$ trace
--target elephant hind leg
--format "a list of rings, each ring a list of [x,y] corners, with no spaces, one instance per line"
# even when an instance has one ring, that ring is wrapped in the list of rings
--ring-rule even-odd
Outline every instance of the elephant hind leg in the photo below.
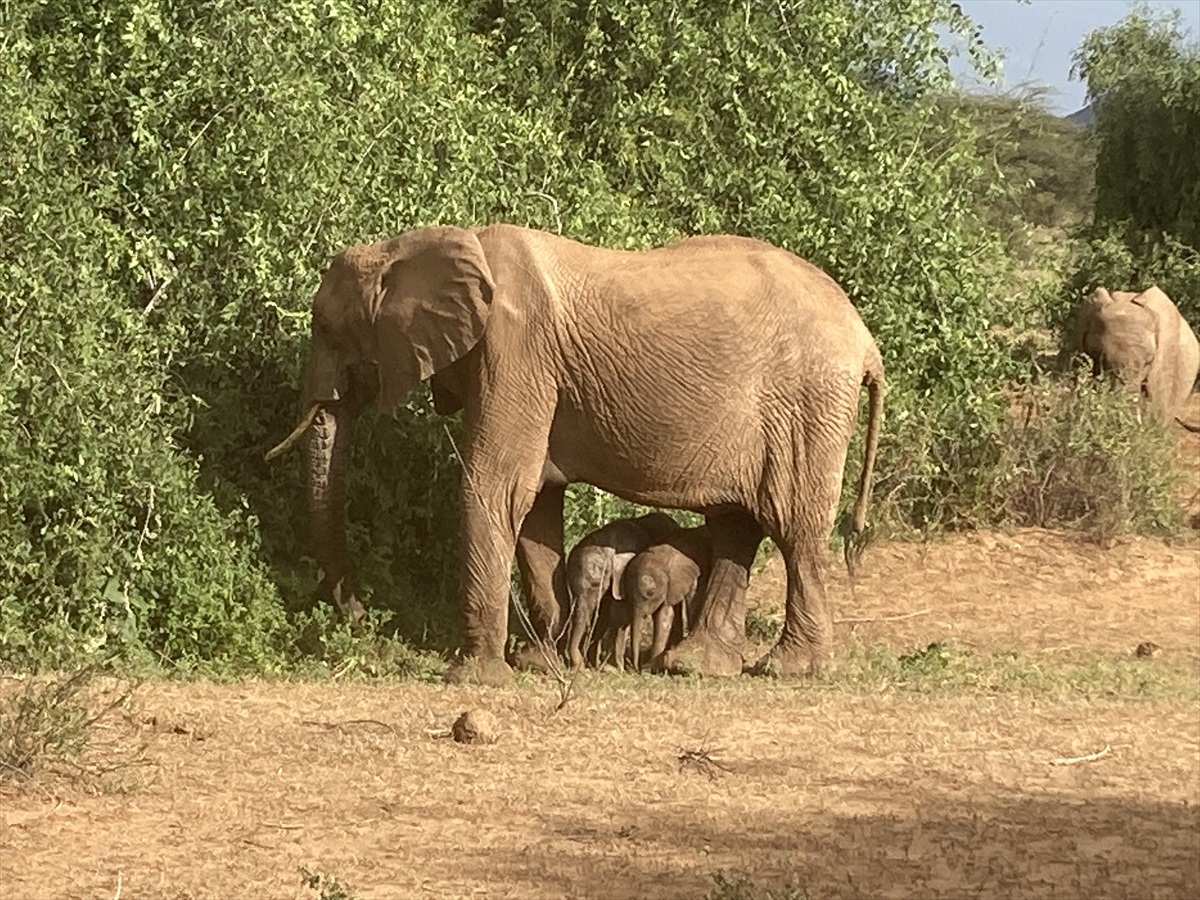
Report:
[[[517,539],[516,556],[524,594],[529,604],[531,623],[538,639],[553,646],[559,644],[567,627],[567,593],[564,563],[563,506],[565,487],[547,484],[540,490],[523,522]]]
[[[750,513],[740,510],[707,517],[712,540],[712,566],[701,605],[691,633],[678,645],[663,654],[662,669],[673,674],[695,674],[727,676],[741,674],[743,662],[741,653],[744,642],[745,596],[751,566],[763,535],[762,528]]]
[[[787,573],[787,592],[784,627],[779,640],[768,656],[754,667],[755,673],[785,676],[817,675],[828,663],[832,655],[833,635],[832,618],[827,601],[821,562],[821,546],[811,541],[793,542],[784,540],[779,542]]]
[[[831,661],[833,645],[832,617],[827,603],[823,569],[828,553],[828,543],[838,512],[846,459],[857,410],[857,386],[846,383],[844,401],[824,418],[799,424],[794,432],[792,454],[796,470],[789,480],[777,476],[770,495],[779,501],[770,510],[768,529],[784,559],[787,575],[787,589],[784,628],[774,649],[752,671],[787,676],[816,674]]]

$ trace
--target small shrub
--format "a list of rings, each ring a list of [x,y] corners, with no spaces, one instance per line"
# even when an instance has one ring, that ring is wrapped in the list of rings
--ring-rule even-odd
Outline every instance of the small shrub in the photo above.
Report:
[[[994,486],[1001,521],[1022,526],[1077,528],[1102,542],[1122,533],[1175,534],[1184,527],[1184,514],[1179,502],[1180,477],[1172,432],[1145,417],[1139,421],[1137,408],[1124,391],[1112,391],[1098,382],[1075,385],[1059,382],[1026,387],[1000,436],[1001,453]]]
[[[999,433],[1003,423],[1003,407],[995,399],[963,408],[930,403],[914,412],[901,408],[890,414],[880,442],[880,459],[872,492],[871,519],[886,534],[969,529],[994,524],[995,512],[992,506],[991,487],[1000,459]],[[847,482],[858,475],[848,473]]]
[[[70,673],[46,677],[28,676],[21,691],[0,701],[0,784],[9,781],[27,781],[47,773],[60,773],[79,770],[78,760],[89,743],[89,729],[102,717],[128,700],[131,692],[123,691],[106,701],[98,712],[91,714],[88,708],[88,693],[96,667],[88,666]]]
[[[951,649],[946,643],[939,641],[930,643],[924,648],[900,656],[898,660],[901,669],[910,672],[921,674],[940,672],[949,668],[951,660]]]
[[[705,896],[705,900],[808,900],[810,895],[805,889],[794,886],[787,886],[777,889],[766,888],[755,883],[748,873],[737,871],[718,870],[713,875],[714,886]]]
[[[357,900],[358,894],[342,883],[334,876],[318,870],[314,871],[305,866],[300,866],[301,885],[317,892],[318,900]]]
[[[295,650],[299,657],[293,661],[298,671],[318,676],[349,677],[398,677],[427,682],[439,681],[445,668],[445,661],[436,653],[415,648],[397,636],[395,618],[385,619],[386,613],[376,609],[369,610],[366,619],[352,627],[327,604],[296,615],[295,624],[298,630]]]

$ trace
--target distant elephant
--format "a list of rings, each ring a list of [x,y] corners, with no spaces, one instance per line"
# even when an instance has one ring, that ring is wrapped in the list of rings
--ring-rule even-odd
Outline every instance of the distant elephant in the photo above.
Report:
[[[1074,349],[1084,352],[1092,359],[1094,376],[1104,373],[1146,398],[1156,418],[1165,424],[1170,423],[1180,411],[1192,389],[1200,366],[1200,346],[1194,333],[1167,295],[1157,287],[1153,286],[1142,292],[1109,291],[1100,286],[1086,299],[1077,312]]]
[[[826,273],[785,251],[743,236],[700,236],[648,251],[609,250],[521,227],[499,224],[476,230],[432,226],[340,252],[325,272],[312,304],[312,343],[303,385],[300,423],[270,456],[305,438],[310,525],[325,592],[344,610],[354,610],[353,568],[345,547],[345,470],[352,419],[374,397],[385,411],[400,405],[419,381],[431,377],[436,411],[464,410],[460,507],[465,624],[463,655],[446,673],[447,680],[504,683],[512,674],[506,658],[510,567],[515,553],[537,635],[552,640],[568,610],[563,561],[563,502],[566,485],[582,481],[639,504],[703,512],[711,532],[715,560],[695,629],[681,645],[668,652],[668,669],[713,674],[741,673],[747,573],[764,533],[774,538],[787,564],[786,620],[771,669],[782,674],[815,670],[832,651],[832,625],[820,566],[834,522],[862,385],[868,387],[869,413],[851,535],[862,534],[883,410],[884,369],[877,345],[843,291]]]
[[[591,636],[599,637],[601,632],[595,628],[601,602],[608,595],[618,600],[622,597],[622,576],[628,563],[647,547],[665,540],[681,527],[668,514],[657,512],[639,517],[615,520],[584,536],[567,556],[566,576],[571,606],[569,633],[567,644],[568,658],[573,666],[583,665],[587,639]]]
[[[682,619],[681,637],[686,639],[690,622],[694,620],[694,601],[703,595],[712,560],[712,540],[706,526],[681,530],[635,556],[625,568],[623,596],[614,602],[617,631],[615,653],[618,669],[624,668],[626,634],[631,642],[633,668],[639,671],[643,623],[647,617],[653,617],[654,625],[650,661],[656,660],[666,651],[677,608]]]

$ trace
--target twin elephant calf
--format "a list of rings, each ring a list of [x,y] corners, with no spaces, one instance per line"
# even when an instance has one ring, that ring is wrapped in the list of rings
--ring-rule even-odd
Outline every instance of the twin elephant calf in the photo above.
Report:
[[[618,669],[623,671],[627,644],[630,639],[633,669],[641,669],[642,627],[648,616],[653,618],[653,638],[650,661],[656,661],[671,644],[678,644],[687,634],[689,621],[694,621],[711,566],[712,542],[707,526],[683,529],[668,514],[657,512],[639,517],[615,520],[583,537],[567,557],[567,577],[571,603],[567,651],[572,665],[581,666],[589,650],[597,668],[607,651]],[[673,632],[678,607],[680,627]]]

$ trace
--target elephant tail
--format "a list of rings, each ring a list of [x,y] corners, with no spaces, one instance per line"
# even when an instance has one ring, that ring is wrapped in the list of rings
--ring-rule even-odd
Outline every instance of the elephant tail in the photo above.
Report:
[[[876,352],[875,358],[864,374],[863,383],[868,388],[868,419],[863,461],[859,479],[858,492],[848,533],[844,534],[844,554],[848,572],[852,575],[856,572],[859,560],[869,540],[867,521],[867,511],[882,422],[884,378],[882,364]]]

